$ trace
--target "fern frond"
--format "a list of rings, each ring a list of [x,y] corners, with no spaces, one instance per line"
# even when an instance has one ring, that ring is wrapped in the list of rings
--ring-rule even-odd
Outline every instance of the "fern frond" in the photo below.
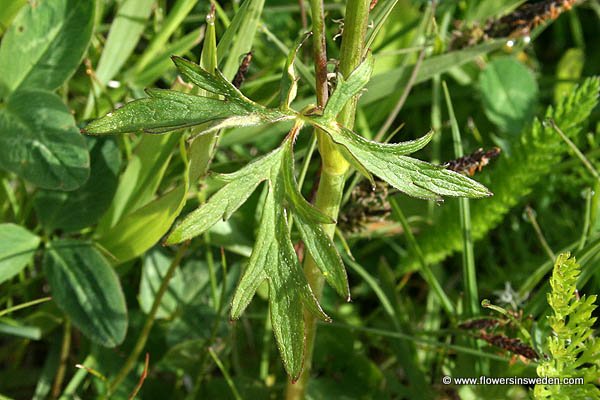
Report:
[[[551,286],[551,292],[547,294],[548,303],[554,312],[548,319],[549,325],[553,331],[552,336],[548,337],[547,346],[550,356],[537,367],[537,373],[540,377],[563,378],[584,378],[584,385],[536,385],[533,393],[535,399],[563,399],[567,400],[584,399],[600,399],[600,390],[594,383],[598,384],[600,380],[600,340],[596,340],[593,336],[593,328],[596,318],[591,317],[595,307],[596,295],[577,297],[576,284],[580,271],[580,267],[568,252],[557,257],[550,282]]]
[[[507,212],[529,193],[537,182],[550,172],[552,168],[568,152],[568,147],[550,126],[546,126],[536,118],[532,124],[521,136],[520,144],[516,146],[511,157],[502,156],[482,182],[494,192],[494,197],[471,203],[472,235],[474,240],[480,239],[490,230],[499,224]],[[454,252],[462,250],[462,237],[457,203],[448,203],[443,208],[435,225],[424,230],[418,238],[421,249],[428,263],[439,262]],[[555,108],[549,106],[544,118],[552,118],[568,137],[573,138],[578,135],[582,123],[587,119],[597,103],[598,93],[600,89],[600,79],[596,77],[587,79]],[[419,265],[415,256],[411,256],[407,264],[411,270]]]

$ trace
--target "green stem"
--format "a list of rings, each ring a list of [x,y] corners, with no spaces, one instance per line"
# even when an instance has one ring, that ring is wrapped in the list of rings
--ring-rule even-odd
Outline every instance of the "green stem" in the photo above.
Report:
[[[68,358],[70,350],[71,340],[71,323],[68,317],[65,321],[64,332],[61,349],[60,356],[60,360],[55,379],[52,389],[52,399],[56,399],[59,397],[65,376],[66,369],[66,365]]]
[[[337,219],[342,198],[346,172],[349,168],[349,164],[328,136],[321,132],[317,131],[318,145],[322,160],[322,170],[315,200],[315,206],[333,219]],[[362,60],[367,27],[370,1],[366,0],[347,0],[344,33],[340,54],[339,72],[347,78],[353,70],[359,65]],[[319,106],[323,106],[327,95],[325,70],[326,66],[322,61],[327,59],[324,44],[325,35],[324,28],[324,16],[322,0],[311,0],[311,7],[314,39],[315,43],[315,65]],[[316,334],[316,320],[312,314],[305,312],[304,316],[306,345],[305,350],[305,364],[301,375],[296,383],[288,383],[286,393],[286,400],[297,400],[304,399],[311,371],[313,351]],[[320,300],[324,279],[313,258],[307,255],[304,265],[304,270],[308,281],[316,297]],[[357,98],[354,98],[347,104],[338,117],[338,122],[351,129],[354,122]],[[335,224],[326,224],[323,229],[332,238],[335,231]]]
[[[132,369],[137,361],[145,346],[154,323],[155,318],[163,298],[168,288],[170,281],[181,261],[190,243],[186,241],[178,250],[160,286],[141,332],[133,349],[123,366],[111,383],[108,390],[109,399],[119,385],[125,379]]]
[[[474,257],[473,243],[471,233],[472,231],[471,226],[470,205],[469,200],[465,198],[458,198],[462,232],[463,234],[463,278],[465,294],[464,312],[467,317],[472,317],[479,314],[479,299]],[[445,97],[451,124],[455,156],[458,158],[463,156],[463,152],[458,124],[454,112],[448,88],[445,82],[442,82]]]
[[[31,301],[14,306],[8,308],[4,310],[0,311],[0,317],[18,310],[26,308],[42,303],[49,301],[53,298],[50,297],[46,297],[42,298]]]

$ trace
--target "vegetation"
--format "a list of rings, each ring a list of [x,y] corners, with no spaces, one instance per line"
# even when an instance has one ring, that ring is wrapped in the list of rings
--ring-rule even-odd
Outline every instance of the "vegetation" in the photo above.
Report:
[[[594,336],[600,253],[598,115],[600,7],[595,1],[460,1],[374,0],[267,2],[260,0],[203,3],[196,0],[0,0],[0,398],[285,399],[600,399],[600,348]],[[584,384],[462,384],[452,378],[584,378]]]

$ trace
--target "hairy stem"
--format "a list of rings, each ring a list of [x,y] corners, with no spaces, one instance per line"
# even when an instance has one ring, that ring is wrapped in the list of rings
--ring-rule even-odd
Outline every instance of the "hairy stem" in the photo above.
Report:
[[[333,219],[337,218],[342,198],[345,179],[345,175],[349,167],[348,163],[328,136],[321,132],[317,131],[318,145],[322,160],[322,170],[314,205]],[[369,0],[347,0],[344,29],[339,68],[340,73],[346,78],[362,61],[366,29],[368,24]],[[315,67],[317,79],[317,95],[318,105],[322,107],[327,100],[326,59],[323,4],[321,0],[311,0],[312,21],[313,25],[315,57]],[[303,372],[297,382],[288,384],[286,392],[286,400],[297,400],[304,399],[311,371],[313,351],[316,334],[316,321],[313,315],[305,311],[305,333],[306,341],[305,360]],[[304,265],[305,274],[316,296],[320,298],[324,282],[324,278],[312,258],[307,255]],[[352,99],[342,111],[338,117],[338,121],[343,125],[349,128],[353,127],[357,99]],[[335,231],[335,224],[324,225],[325,232],[332,238]]]

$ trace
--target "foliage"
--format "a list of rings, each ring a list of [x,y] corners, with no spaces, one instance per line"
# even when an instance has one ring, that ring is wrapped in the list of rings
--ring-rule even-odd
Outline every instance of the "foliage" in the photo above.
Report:
[[[540,377],[565,378],[584,378],[584,385],[536,385],[533,396],[537,399],[589,399],[600,398],[600,390],[594,383],[600,379],[600,344],[593,335],[593,326],[597,318],[591,316],[596,307],[596,295],[579,297],[576,286],[582,268],[569,253],[563,253],[557,257],[550,282],[552,290],[548,295],[548,302],[554,314],[548,317],[549,326],[552,330],[552,335],[548,336],[547,347],[550,353],[549,359],[542,361],[537,368],[537,372]]]
[[[599,9],[594,1],[363,1],[293,2],[256,0],[201,2],[197,0],[0,0],[0,398],[226,398],[347,399],[524,398],[533,391],[522,385],[442,385],[442,377],[519,376],[585,374],[589,398],[598,395],[593,299],[600,285],[594,266],[600,261],[600,187],[598,170]],[[461,154],[479,154],[476,166],[451,172]],[[562,255],[548,284],[556,253],[573,252],[581,267]],[[539,386],[534,393],[544,395],[573,388]],[[574,297],[575,286],[588,296]]]

